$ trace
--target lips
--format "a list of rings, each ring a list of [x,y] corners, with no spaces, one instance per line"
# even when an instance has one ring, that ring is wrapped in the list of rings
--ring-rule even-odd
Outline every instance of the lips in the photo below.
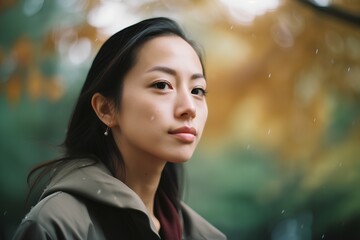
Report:
[[[169,131],[169,134],[173,135],[175,137],[180,141],[184,143],[190,143],[194,142],[196,137],[197,133],[196,129],[191,127],[185,127],[187,126],[183,127],[182,127],[172,130]]]

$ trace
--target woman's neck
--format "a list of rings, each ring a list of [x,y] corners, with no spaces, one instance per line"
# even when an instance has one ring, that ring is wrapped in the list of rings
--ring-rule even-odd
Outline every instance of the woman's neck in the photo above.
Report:
[[[152,161],[153,159],[146,161],[136,161],[136,159],[131,159],[131,161],[126,161],[124,158],[125,165],[126,177],[124,183],[136,193],[140,198],[143,202],[148,212],[150,218],[159,232],[160,227],[160,223],[156,217],[154,211],[154,204],[156,192],[158,188],[162,172],[165,166],[165,162]]]
[[[134,168],[126,166],[126,178],[124,182],[127,186],[133,190],[141,199],[148,210],[150,215],[154,213],[153,209],[155,196],[160,180],[161,176],[161,172],[157,172],[155,173],[150,170],[147,170],[139,168]]]

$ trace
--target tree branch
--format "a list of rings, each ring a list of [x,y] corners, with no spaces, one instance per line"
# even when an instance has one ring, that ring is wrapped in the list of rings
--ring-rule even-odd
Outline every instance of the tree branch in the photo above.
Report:
[[[348,12],[337,7],[331,6],[332,5],[324,7],[319,5],[318,5],[311,0],[299,0],[297,1],[308,6],[312,8],[317,11],[336,18],[358,26],[360,26],[360,15],[358,15]]]

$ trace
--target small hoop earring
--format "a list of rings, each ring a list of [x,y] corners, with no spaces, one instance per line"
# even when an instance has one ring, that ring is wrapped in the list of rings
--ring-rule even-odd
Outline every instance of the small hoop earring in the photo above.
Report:
[[[105,132],[104,133],[105,136],[108,136],[109,135],[109,131],[110,129],[111,128],[107,127]]]

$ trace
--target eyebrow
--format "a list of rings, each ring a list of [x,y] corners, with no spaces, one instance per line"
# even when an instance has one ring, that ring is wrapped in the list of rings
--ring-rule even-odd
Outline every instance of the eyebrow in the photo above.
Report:
[[[147,72],[159,71],[170,75],[176,76],[177,74],[177,72],[173,69],[168,67],[162,66],[155,66],[151,68],[150,68]],[[191,78],[192,80],[199,79],[201,78],[206,80],[203,74],[201,73],[196,73],[191,76]]]

